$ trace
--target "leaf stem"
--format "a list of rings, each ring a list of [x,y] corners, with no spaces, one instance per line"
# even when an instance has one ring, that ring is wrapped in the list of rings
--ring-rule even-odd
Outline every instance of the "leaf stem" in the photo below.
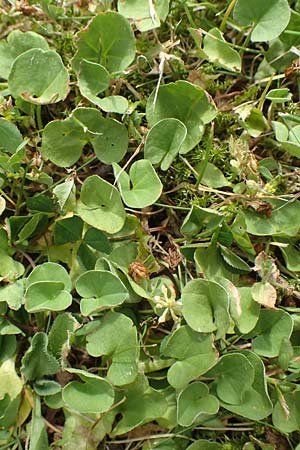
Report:
[[[41,114],[41,106],[39,103],[37,106],[36,104],[36,109],[35,109],[37,124],[39,131],[40,131],[44,128],[43,125]]]
[[[224,31],[226,24],[227,21],[236,2],[236,0],[232,0],[227,9],[225,13],[220,26],[219,29],[222,33]]]
[[[204,158],[202,162],[201,163],[201,168],[198,177],[196,181],[195,187],[198,188],[200,184],[204,174],[207,167],[208,162],[210,154],[212,149],[213,135],[213,125],[212,123],[211,129],[208,135],[207,141],[206,142]]]

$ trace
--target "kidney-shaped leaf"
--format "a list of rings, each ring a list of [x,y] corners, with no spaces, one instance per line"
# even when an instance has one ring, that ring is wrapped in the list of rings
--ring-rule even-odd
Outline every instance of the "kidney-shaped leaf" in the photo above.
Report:
[[[167,377],[170,384],[177,389],[181,389],[186,386],[189,382],[196,379],[207,371],[216,364],[218,358],[218,354],[213,344],[213,338],[212,334],[208,335],[197,333],[188,326],[184,325],[179,328],[163,340],[161,346],[161,354],[166,357],[174,358],[177,360],[169,369]]]
[[[72,297],[70,293],[71,287],[71,280],[67,272],[63,267],[55,263],[49,262],[38,266],[33,270],[27,279],[25,297],[25,309],[29,312],[34,312],[47,310],[56,311],[60,311],[66,309],[72,302]]]
[[[234,10],[233,15],[238,24],[245,26],[254,25],[251,37],[252,42],[267,41],[274,39],[280,35],[288,25],[290,19],[291,11],[287,0],[250,0],[237,0]]]
[[[30,274],[27,279],[26,284],[27,288],[32,284],[37,282],[48,281],[59,282],[63,283],[64,289],[70,291],[72,286],[71,284],[71,280],[69,275],[64,267],[56,263],[51,262],[47,262],[37,266],[35,268]]]
[[[132,383],[135,379],[138,373],[137,363],[139,354],[139,347],[137,339],[137,332],[130,318],[120,313],[112,312],[108,312],[101,320],[93,323],[93,330],[87,334],[87,351],[92,356],[101,356],[105,355],[111,357],[112,362],[107,374],[108,378],[113,384],[118,386]]]
[[[126,205],[132,208],[143,208],[152,205],[160,196],[162,192],[162,184],[149,160],[139,160],[132,164],[130,168],[129,175],[119,166],[117,164],[113,164],[114,172],[121,195]]]
[[[60,282],[46,281],[42,281],[30,285],[25,294],[25,309],[30,313],[48,310],[53,311],[61,311],[67,308],[71,305],[72,301],[72,297],[70,293],[64,290],[64,285]]]
[[[73,59],[73,66],[76,71],[80,71],[80,63],[83,59],[92,62],[103,65],[110,73],[124,71],[131,63],[135,56],[135,40],[133,32],[128,21],[119,13],[109,11],[100,14],[93,18],[86,29],[78,33],[78,50]]]
[[[272,403],[269,397],[267,387],[265,371],[264,365],[261,359],[255,354],[249,351],[240,352],[249,360],[254,370],[254,379],[251,387],[245,391],[242,400],[241,404],[232,404],[221,402],[222,406],[234,413],[252,420],[261,420],[269,416],[272,411]]]
[[[110,75],[104,67],[99,64],[85,60],[80,61],[80,69],[78,79],[79,87],[81,94],[93,103],[97,104],[99,99],[97,96],[101,93],[105,91],[109,87]]]
[[[114,399],[114,390],[110,383],[105,379],[96,375],[80,369],[69,368],[67,371],[78,376],[83,382],[75,381],[70,382],[62,389],[62,396],[65,403],[71,408],[82,413],[101,413],[105,412],[113,405]]]
[[[259,319],[256,326],[250,335],[254,337],[253,342],[253,351],[259,355],[272,358],[279,355],[283,339],[290,337],[293,327],[293,321],[291,316],[283,310],[269,310],[265,309],[261,311]]]
[[[11,68],[14,61],[19,55],[30,49],[35,48],[39,48],[45,50],[49,49],[48,43],[44,37],[36,33],[31,31],[23,32],[19,30],[13,30],[8,36],[6,41],[3,40],[0,44],[0,78],[8,79]]]
[[[179,81],[167,84],[160,87],[158,91],[153,91],[147,101],[146,114],[149,125],[151,128],[163,119],[170,118],[175,118],[182,122],[186,127],[187,131],[186,137],[180,148],[180,153],[185,154],[198,144],[204,132],[204,125],[212,121],[216,115],[216,109],[210,101],[207,93],[201,88],[186,81]]]
[[[136,26],[139,30],[144,32],[160,26],[160,19],[164,20],[168,14],[169,6],[169,0],[160,0],[155,2],[155,5],[147,0],[118,0],[118,11],[126,17],[134,20]]]
[[[88,142],[88,138],[81,125],[76,122],[72,117],[70,117],[63,121],[55,120],[47,124],[43,131],[41,151],[44,157],[48,159],[59,167],[68,167],[74,164],[80,158],[82,151],[84,145]]]
[[[161,170],[167,170],[179,152],[183,143],[186,139],[187,131],[186,127],[180,120],[173,118],[167,118],[159,121],[152,127],[147,136],[144,149],[144,153],[145,159],[149,160],[153,164],[160,164]]]
[[[216,397],[209,394],[209,390],[206,384],[199,382],[194,382],[187,386],[184,390],[179,393],[177,401],[177,413],[178,421],[179,425],[184,426],[190,426],[196,421],[199,416],[204,415],[212,415],[217,413],[219,408],[219,403]]]
[[[196,279],[187,283],[182,292],[183,315],[189,326],[196,331],[201,332],[215,332],[217,339],[224,336],[229,326],[229,315],[228,311],[229,307],[229,298],[225,289],[219,284],[213,281],[202,279]]]
[[[78,205],[78,215],[87,223],[97,229],[113,234],[121,230],[125,222],[126,214],[117,189],[109,183],[96,175],[92,175],[85,180],[82,186],[80,199],[81,201]]]
[[[229,404],[242,404],[244,393],[252,386],[254,379],[254,368],[246,357],[240,353],[232,353],[230,354],[226,354],[220,358],[217,364],[208,372],[207,376],[217,378],[215,385],[216,392],[220,400]]]
[[[82,274],[76,281],[76,289],[80,296],[83,297],[80,304],[80,308],[83,315],[86,316],[93,314],[102,310],[114,307],[124,302],[128,294],[127,289],[116,275],[114,275],[110,272],[102,270],[91,270]]]
[[[11,93],[15,98],[20,97],[31,103],[40,104],[45,104],[54,103],[65,99],[69,91],[69,77],[67,69],[63,65],[61,58],[55,51],[46,51],[36,48],[27,51],[18,56],[13,63],[8,80],[8,86]]]

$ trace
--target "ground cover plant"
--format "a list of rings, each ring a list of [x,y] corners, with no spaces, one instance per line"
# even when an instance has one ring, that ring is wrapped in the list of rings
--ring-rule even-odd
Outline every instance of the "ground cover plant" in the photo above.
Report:
[[[59,450],[134,449],[151,450],[300,450],[300,285],[300,200],[300,116],[299,103],[300,1],[279,0],[235,0],[227,1],[155,0],[2,1],[0,8],[0,209],[0,449]]]

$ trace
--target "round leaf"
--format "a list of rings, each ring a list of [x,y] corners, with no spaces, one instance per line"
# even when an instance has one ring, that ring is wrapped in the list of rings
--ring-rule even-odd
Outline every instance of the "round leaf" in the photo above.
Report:
[[[251,35],[251,42],[268,41],[274,39],[280,35],[288,25],[290,19],[291,11],[287,0],[252,0],[250,3],[249,0],[237,0],[233,14],[234,20],[239,24],[245,26],[254,25]]]
[[[118,277],[107,271],[95,270],[91,270],[82,274],[76,281],[76,289],[80,296],[83,297],[80,304],[80,308],[83,315],[87,316],[103,310],[119,305],[124,302],[128,294],[127,290]]]
[[[128,133],[124,125],[114,119],[108,118],[106,119],[102,119],[101,123],[99,127],[99,135],[92,140],[92,144],[96,155],[98,159],[106,164],[110,164],[114,162],[119,162],[125,155],[127,151],[128,145]]]
[[[63,285],[63,289],[70,291],[72,287],[71,282],[69,275],[64,267],[56,263],[51,262],[47,262],[37,266],[35,268],[28,277],[26,285],[27,289],[33,283],[46,281],[61,282]]]
[[[209,395],[209,390],[206,384],[200,382],[196,382],[189,385],[178,395],[177,404],[177,409],[178,421],[179,425],[184,426],[190,426],[196,421],[199,416],[204,415],[217,414],[219,407],[219,403],[216,397]]]
[[[173,118],[166,118],[168,119],[163,119],[158,122],[152,127],[147,136],[144,149],[144,153],[145,159],[149,160],[153,164],[160,164],[161,170],[167,170],[179,152],[183,143],[186,139],[187,131],[186,127],[180,120]]]
[[[132,164],[130,168],[129,175],[119,166],[117,164],[113,164],[115,175],[121,195],[126,205],[132,208],[143,208],[152,204],[159,198],[162,192],[162,184],[149,160],[139,160]]]
[[[198,144],[204,132],[204,125],[212,121],[216,115],[216,109],[210,101],[207,93],[202,88],[185,81],[179,81],[161,86],[158,91],[154,90],[148,99],[146,109],[146,115],[150,128],[163,119],[170,118],[175,118],[181,121],[187,127],[187,135],[180,149],[180,153],[185,154]]]
[[[87,143],[88,139],[81,125],[75,122],[71,117],[63,121],[56,120],[48,123],[44,129],[42,137],[42,144],[41,151],[44,157],[48,159],[59,167],[68,167],[77,162],[81,155],[83,146]]]
[[[206,440],[201,440],[203,439],[196,441],[185,449],[188,450],[222,450],[223,448],[224,447],[220,444]]]
[[[20,97],[31,103],[40,104],[45,104],[54,103],[65,99],[69,91],[69,77],[67,69],[63,65],[61,58],[55,51],[46,51],[39,49],[32,49],[23,53],[16,58],[12,66],[8,81],[8,87],[11,93],[15,98]]]
[[[85,60],[80,61],[80,70],[78,78],[79,88],[82,95],[88,99],[93,103],[97,104],[98,100],[97,95],[105,91],[109,86],[110,76],[108,72],[104,67],[99,64]]]
[[[78,205],[78,215],[86,222],[93,227],[107,232],[112,234],[121,230],[125,222],[126,215],[119,193],[115,187],[98,176],[96,175],[92,175],[85,180],[82,186],[81,193],[81,201]]]
[[[30,285],[25,294],[25,309],[30,313],[48,310],[51,311],[61,311],[67,308],[71,305],[72,301],[72,297],[70,293],[64,290],[64,284],[61,282],[45,281],[37,282]]]
[[[114,393],[113,388],[109,382],[103,378],[82,370],[76,369],[68,369],[68,372],[73,373],[79,376],[83,382],[76,381],[72,381],[63,388],[62,395],[64,401],[71,408],[82,413],[102,413],[108,410],[113,405],[114,399]]]
[[[23,32],[19,30],[13,30],[8,36],[7,41],[2,41],[0,44],[0,78],[8,79],[11,68],[14,61],[19,55],[33,48],[39,48],[45,50],[49,49],[48,43],[44,37],[36,33],[31,31]]]
[[[127,110],[129,105],[127,100],[125,97],[118,95],[112,95],[114,96],[109,96],[99,100],[97,104],[103,111],[108,112],[114,112],[120,114],[124,114]]]
[[[183,315],[189,326],[196,331],[201,332],[216,332],[216,337],[217,339],[223,336],[226,332],[229,326],[229,316],[228,312],[229,304],[229,299],[226,290],[219,284],[212,281],[201,279],[196,279],[187,283],[182,292]]]
[[[86,29],[78,33],[78,50],[73,59],[73,67],[77,72],[80,68],[80,63],[83,59],[90,62],[99,63],[107,69],[111,73],[124,71],[131,63],[135,56],[135,40],[133,32],[128,21],[121,15],[112,11],[100,14],[93,18]]]

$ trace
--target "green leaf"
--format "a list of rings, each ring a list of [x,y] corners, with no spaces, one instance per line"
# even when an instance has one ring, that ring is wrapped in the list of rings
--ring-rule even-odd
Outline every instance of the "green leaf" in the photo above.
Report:
[[[29,432],[30,440],[30,445],[29,450],[49,450],[48,437],[46,427],[44,420],[41,414],[41,406],[40,399],[38,396],[34,396],[34,404],[30,426]]]
[[[118,95],[112,95],[98,100],[98,105],[103,111],[108,112],[112,112],[120,114],[125,114],[129,107],[128,101],[125,97]]]
[[[157,0],[155,4],[151,4],[148,0],[118,0],[118,11],[126,17],[135,21],[135,24],[138,29],[143,32],[156,28],[160,26],[160,19],[164,21],[168,13],[169,5],[169,0]]]
[[[64,289],[64,285],[62,282],[46,281],[42,281],[40,282],[32,283],[27,289],[25,295],[25,309],[30,313],[38,312],[43,311],[61,311],[69,307],[72,302],[72,298],[71,294]]]
[[[252,25],[253,29],[251,35],[251,42],[269,41],[279,36],[287,26],[289,22],[291,13],[288,1],[286,0],[266,0],[263,2],[260,0],[252,0],[251,3],[246,0],[237,0],[233,14],[234,19],[239,25],[248,26]]]
[[[53,192],[55,195],[57,199],[59,205],[62,210],[64,210],[68,204],[73,202],[72,200],[76,201],[75,192],[75,185],[74,180],[68,180],[54,187]]]
[[[207,32],[203,40],[203,50],[207,57],[209,61],[214,63],[228,70],[239,72],[241,71],[241,58],[238,52],[231,47],[225,40],[221,31],[217,28],[213,28]]]
[[[296,200],[292,202],[287,202],[279,200],[273,201],[269,203],[274,207],[271,217],[268,218],[263,215],[248,209],[244,212],[244,214],[247,230],[251,234],[262,236],[274,235],[281,236],[295,236],[298,232],[300,228],[300,224],[293,219],[300,214],[300,202]]]
[[[181,232],[186,235],[191,236],[195,235],[202,231],[204,228],[212,231],[219,227],[223,219],[223,214],[209,208],[203,208],[197,205],[192,205],[192,206],[181,227]]]
[[[60,368],[58,361],[48,351],[48,338],[45,332],[38,332],[32,338],[30,347],[26,352],[22,359],[22,363],[21,370],[27,380],[35,380],[41,378],[45,375],[52,375],[58,372]]]
[[[268,308],[275,308],[277,297],[277,293],[275,287],[270,283],[266,281],[260,281],[262,282],[257,282],[253,284],[251,290],[251,294],[254,300],[255,301],[260,304]]]
[[[216,110],[214,106],[210,101],[207,93],[201,88],[188,82],[180,80],[174,83],[167,84],[159,87],[158,92],[153,91],[148,99],[146,109],[146,115],[149,126],[152,127],[163,119],[170,118],[174,118],[179,120],[186,126],[187,134],[185,139],[180,148],[180,153],[185,154],[198,144],[202,137],[204,130],[204,125],[212,121],[216,115]]]
[[[108,371],[107,377],[114,385],[119,386],[131,383],[134,381],[138,373],[137,363],[139,354],[139,348],[137,340],[137,331],[131,319],[120,313],[112,312],[108,312],[101,320],[93,322],[93,329],[87,334],[87,351],[92,356],[108,356],[113,360]]]
[[[54,245],[62,245],[69,242],[73,243],[81,239],[82,235],[83,227],[83,223],[81,219],[76,216],[71,217],[56,221],[54,227]]]
[[[162,184],[149,160],[138,160],[132,164],[129,171],[129,175],[119,166],[117,164],[113,164],[114,172],[121,195],[126,205],[132,208],[143,208],[152,205],[160,196],[162,192]]]
[[[79,87],[81,94],[93,103],[97,105],[99,99],[97,96],[108,89],[110,80],[110,76],[108,71],[104,67],[99,64],[85,60],[83,59],[80,63],[80,69],[79,73],[78,78]]]
[[[271,101],[273,102],[271,103],[277,104],[287,102],[292,100],[292,94],[288,88],[282,88],[280,89],[272,89],[267,93],[266,98],[267,99]]]
[[[300,394],[300,390],[295,390],[293,393],[289,392],[284,394],[280,393],[278,400],[275,405],[273,411],[272,420],[274,425],[280,432],[285,433],[291,433],[294,431],[299,431],[300,427],[300,413],[299,408]]]
[[[49,48],[47,41],[44,37],[36,33],[31,31],[23,32],[19,30],[13,30],[8,36],[6,41],[2,41],[0,44],[0,77],[4,79],[8,79],[11,68],[14,61],[19,55],[33,48],[39,48],[43,50],[48,50]]]
[[[227,279],[233,282],[237,279],[238,275],[234,274],[230,267],[225,262],[221,254],[219,246],[215,244],[211,244],[208,248],[202,247],[198,247],[194,254],[194,259],[196,263],[196,267],[198,272],[203,272],[206,278],[212,280],[217,280],[221,278]]]
[[[201,180],[201,184],[203,184],[210,187],[216,188],[228,186],[232,185],[227,180],[220,169],[210,162],[203,161],[199,164],[195,167],[195,168],[198,173],[202,173],[202,170],[204,166],[204,171]]]
[[[235,299],[235,302],[231,296],[230,307],[230,314],[234,321],[240,333],[244,334],[248,333],[253,330],[259,318],[260,310],[261,308],[259,304],[253,300],[251,293],[251,287],[241,287],[237,289],[238,295]]]
[[[84,382],[72,381],[65,386],[62,391],[63,401],[71,408],[82,413],[101,413],[105,412],[113,405],[114,399],[114,390],[110,383],[105,379],[96,375],[80,369],[69,368],[67,371],[76,375]]]
[[[115,307],[123,303],[128,295],[127,289],[117,276],[107,271],[101,270],[91,270],[82,274],[76,281],[76,290],[82,298],[80,304],[81,313],[85,316],[92,315],[101,311]]]
[[[291,335],[293,327],[293,321],[291,316],[286,312],[282,310],[262,310],[257,324],[250,336],[254,337],[252,347],[254,352],[259,355],[271,358],[276,357],[279,355],[282,342],[284,338],[289,338]]]
[[[184,390],[179,393],[177,401],[177,411],[178,421],[179,425],[188,427],[192,425],[200,416],[213,415],[217,413],[219,409],[219,403],[216,397],[209,394],[209,390],[206,384],[199,382],[194,382],[187,386]]]
[[[18,310],[22,306],[24,294],[24,284],[23,280],[19,280],[13,283],[10,283],[0,288],[0,303],[2,302],[6,302],[10,309],[14,310]]]
[[[99,160],[106,164],[110,164],[115,162],[119,162],[125,155],[127,151],[128,145],[128,133],[124,125],[116,120],[111,118],[103,119],[99,122],[98,135],[91,142],[96,155]],[[112,107],[111,111],[114,109]]]
[[[7,152],[13,154],[15,153],[18,147],[22,144],[23,140],[21,133],[15,125],[7,120],[0,117],[0,152]]]
[[[64,267],[56,263],[51,262],[47,262],[37,266],[34,269],[30,274],[27,279],[26,286],[28,289],[33,283],[40,282],[48,281],[57,282],[61,282],[65,290],[70,291],[72,286],[70,277],[68,273]]]
[[[122,403],[118,409],[118,413],[122,414],[122,419],[113,430],[111,434],[112,437],[126,433],[137,426],[154,420],[164,415],[167,408],[167,403],[162,393],[149,386],[148,381],[145,375],[139,374],[135,382],[125,388],[126,401]]]
[[[182,309],[183,315],[189,326],[196,331],[205,333],[216,332],[216,340],[224,336],[229,327],[229,315],[228,311],[229,307],[229,299],[226,290],[219,284],[213,281],[201,279],[197,279],[188,282],[183,289],[182,294]]]
[[[11,401],[18,397],[21,392],[23,388],[23,383],[20,377],[16,374],[15,363],[13,359],[9,358],[4,361],[0,366],[0,399],[2,400],[7,393]]]
[[[230,404],[221,402],[221,405],[228,410],[234,413],[252,420],[261,420],[269,416],[272,411],[272,403],[269,397],[267,387],[265,371],[264,365],[261,359],[255,354],[245,350],[243,353],[251,364],[254,370],[254,379],[251,387],[244,392],[241,404]]]
[[[255,374],[253,366],[243,354],[239,353],[232,353],[230,354],[226,354],[220,358],[216,365],[206,374],[209,377],[216,377],[215,386],[216,392],[219,398],[222,402],[227,404],[238,405],[243,402],[245,392],[250,389],[253,383]]]
[[[8,281],[14,281],[21,276],[22,276],[25,270],[24,266],[20,263],[21,262],[16,261],[11,257],[4,251],[0,249],[0,277],[5,278],[7,282]]]
[[[93,18],[86,29],[78,33],[78,49],[73,60],[73,67],[76,71],[80,71],[80,62],[83,60],[103,65],[110,73],[124,71],[132,62],[135,56],[135,40],[133,32],[128,21],[121,15],[112,11],[108,11],[105,13],[100,14]]]
[[[196,379],[205,373],[216,364],[218,358],[218,354],[214,346],[212,335],[199,334],[186,325],[183,325],[163,340],[161,344],[161,354],[166,357],[174,358],[177,360],[170,368],[167,375],[168,381],[175,389],[182,389],[191,381]]]
[[[72,340],[75,332],[79,325],[75,318],[69,313],[60,313],[55,319],[53,323],[48,336],[49,340],[48,347],[50,352],[56,357],[62,357],[64,352],[70,350]]]
[[[240,273],[249,273],[251,270],[250,266],[242,259],[233,252],[228,248],[221,245],[220,246],[220,251],[223,258],[227,264]]]
[[[284,258],[288,270],[297,272],[300,271],[300,253],[298,249],[294,246],[293,245],[289,245],[285,247],[280,247],[280,249]]]
[[[185,141],[187,134],[186,126],[179,120],[174,118],[167,118],[161,120],[154,125],[149,132],[145,141],[144,152],[145,159],[149,160],[153,164],[160,164],[161,170],[167,170],[179,152],[184,141]]]
[[[20,97],[28,102],[38,104],[44,104],[55,103],[65,99],[69,91],[69,77],[67,69],[65,68],[59,55],[54,51],[45,51],[37,48],[26,51],[16,58],[12,66],[8,81],[8,87],[14,98]]]
[[[76,122],[72,117],[72,116],[63,121],[55,120],[47,124],[43,131],[41,151],[44,157],[48,159],[59,167],[68,167],[77,162],[81,155],[83,146],[89,141],[81,125]],[[56,187],[56,192],[60,192],[58,189],[60,185]],[[72,181],[68,181],[68,187]]]
[[[61,392],[61,388],[60,384],[52,380],[42,379],[34,381],[34,391],[40,396],[48,396],[57,394]]]
[[[101,252],[106,254],[110,254],[112,250],[112,246],[109,240],[104,233],[94,228],[89,228],[85,234],[84,237],[83,241],[88,245],[93,248]]]
[[[86,222],[93,227],[111,234],[115,233],[121,230],[125,222],[126,214],[119,193],[115,187],[103,179],[96,175],[92,175],[85,180],[82,186],[81,191],[80,201],[78,205],[78,215]]]

